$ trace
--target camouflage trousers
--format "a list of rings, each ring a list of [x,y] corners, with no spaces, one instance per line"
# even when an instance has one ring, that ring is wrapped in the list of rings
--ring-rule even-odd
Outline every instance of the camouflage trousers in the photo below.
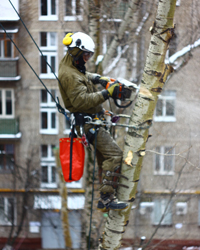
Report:
[[[117,144],[110,135],[110,133],[102,127],[100,127],[97,134],[96,149],[96,153],[99,170],[100,169],[102,168],[102,178],[99,179],[102,181],[100,188],[100,192],[105,192],[114,193],[114,189],[113,185],[107,185],[103,183],[107,181],[112,181],[113,177],[112,176],[108,176],[106,175],[107,171],[113,172],[117,169],[116,168],[121,166],[123,153],[119,146]],[[95,141],[95,140],[93,140],[92,144],[94,147]],[[86,129],[87,133],[88,129]],[[99,171],[100,173],[101,175],[101,171]]]

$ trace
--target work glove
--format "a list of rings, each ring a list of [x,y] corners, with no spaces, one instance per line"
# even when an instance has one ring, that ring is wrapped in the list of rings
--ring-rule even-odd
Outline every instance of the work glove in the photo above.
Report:
[[[101,84],[105,89],[107,84],[110,80],[108,77],[102,76],[96,76],[93,81],[94,84]]]
[[[91,80],[93,84],[98,84],[99,83],[98,80],[101,76],[99,74],[95,73],[91,73],[87,72],[86,74],[87,74],[89,80]]]
[[[108,92],[109,97],[111,97],[115,99],[117,96],[119,92],[119,83],[120,82],[116,81],[111,84],[110,85],[107,90]]]

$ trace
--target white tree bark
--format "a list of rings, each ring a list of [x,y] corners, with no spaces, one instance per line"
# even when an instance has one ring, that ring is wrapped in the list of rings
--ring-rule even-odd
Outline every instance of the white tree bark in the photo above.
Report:
[[[70,234],[68,217],[68,213],[67,198],[67,190],[66,183],[64,179],[62,171],[61,166],[59,155],[59,149],[55,149],[54,152],[54,154],[56,158],[57,171],[59,178],[59,190],[61,198],[61,216],[63,229],[63,233],[64,237],[65,245],[67,248],[71,248],[72,247],[72,243]]]
[[[151,34],[152,34],[141,84],[142,87],[144,87],[150,91],[150,95],[146,95],[145,93],[139,93],[130,121],[130,125],[136,128],[129,128],[127,133],[123,155],[122,174],[128,177],[128,182],[121,178],[120,182],[125,185],[129,184],[128,190],[120,186],[117,191],[118,198],[129,203],[129,207],[127,209],[120,211],[109,211],[109,215],[106,222],[103,236],[98,249],[101,250],[114,250],[119,249],[122,236],[128,223],[130,211],[135,198],[142,165],[143,158],[145,154],[145,147],[148,137],[148,131],[153,119],[153,115],[158,97],[168,76],[173,70],[171,66],[165,64],[165,56],[169,42],[173,34],[174,30],[173,20],[176,4],[176,0],[164,0],[159,1],[156,18],[153,26],[151,29]]]
[[[91,59],[89,63],[89,67],[91,72],[95,72],[95,64],[97,57],[100,53],[100,16],[101,0],[88,0],[89,10],[89,34],[93,40],[95,44],[95,51],[94,55]]]

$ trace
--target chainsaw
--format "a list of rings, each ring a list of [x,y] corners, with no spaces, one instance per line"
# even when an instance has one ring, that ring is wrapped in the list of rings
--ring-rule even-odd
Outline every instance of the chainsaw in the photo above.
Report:
[[[109,82],[101,81],[100,79],[100,83],[104,88],[108,89],[111,84],[113,84],[113,82],[119,83],[118,93],[117,94],[116,98],[114,98],[114,102],[117,107],[121,108],[125,108],[129,107],[136,98],[138,93],[140,89],[141,88],[134,83],[133,83],[123,78],[119,78],[115,79],[111,78],[108,80],[110,80]],[[123,106],[122,102],[123,102],[127,103],[124,105]],[[118,103],[118,99],[121,102],[121,103]]]

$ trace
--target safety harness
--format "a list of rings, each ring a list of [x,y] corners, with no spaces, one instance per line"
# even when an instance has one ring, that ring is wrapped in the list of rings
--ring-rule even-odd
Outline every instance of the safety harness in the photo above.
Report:
[[[90,144],[94,141],[95,135],[95,133],[98,133],[99,127],[100,126],[96,125],[93,124],[92,128],[90,128],[86,135],[84,129],[84,124],[92,122],[94,120],[99,120],[102,122],[106,119],[104,118],[103,117],[103,111],[95,114],[83,113],[78,112],[74,113],[73,113],[75,120],[75,126],[79,126],[80,128],[80,133],[82,140],[82,144],[83,142],[84,146],[90,146]]]
[[[73,113],[75,118],[75,126],[79,126],[80,128],[80,132],[84,146],[90,146],[94,140],[97,135],[100,126],[102,126],[102,124],[105,129],[109,129],[106,125],[106,119],[103,117],[104,111],[94,114],[82,113],[76,112],[78,113]],[[128,180],[128,178],[120,173],[120,166],[119,166],[114,169],[114,171],[103,171],[105,177],[113,177],[113,179],[112,180],[108,180],[104,178],[102,184],[106,185],[110,185],[116,188],[120,186],[127,188],[128,188],[128,186],[120,183],[117,181],[117,178],[121,178],[121,177],[127,180]],[[85,135],[84,126],[86,124],[93,124],[93,127],[89,129],[89,131]],[[116,122],[119,118],[115,116],[110,120],[115,120]]]

